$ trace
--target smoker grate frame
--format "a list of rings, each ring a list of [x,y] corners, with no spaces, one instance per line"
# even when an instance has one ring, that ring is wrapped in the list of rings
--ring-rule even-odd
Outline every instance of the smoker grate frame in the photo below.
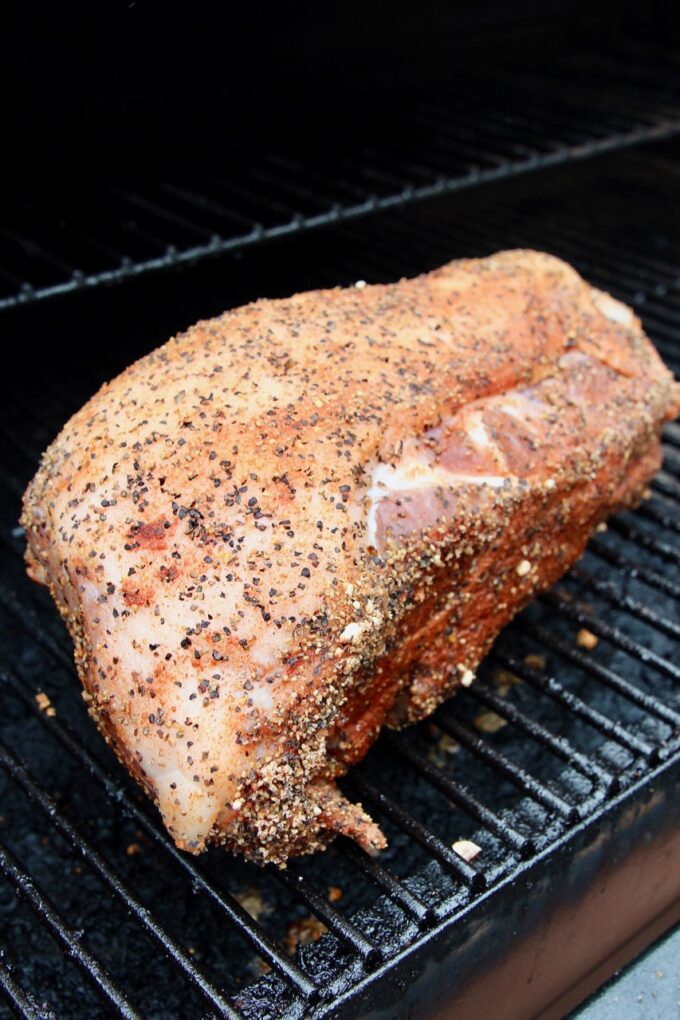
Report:
[[[680,673],[671,656],[676,645],[680,554],[676,523],[680,484],[679,430],[673,424],[664,431],[666,465],[642,509],[623,515],[591,543],[587,559],[504,633],[479,684],[435,716],[437,730],[457,742],[481,773],[495,777],[504,797],[476,785],[472,771],[446,768],[429,742],[428,725],[382,738],[377,761],[394,761],[404,778],[436,790],[455,806],[484,845],[483,855],[470,865],[456,855],[441,830],[441,813],[420,810],[408,788],[401,797],[366,765],[352,772],[347,785],[387,819],[406,854],[412,846],[417,866],[402,874],[393,855],[375,861],[344,841],[320,861],[295,864],[286,875],[267,874],[266,881],[283,888],[284,903],[302,905],[324,923],[330,934],[292,956],[205,866],[175,849],[124,773],[79,724],[69,648],[41,591],[18,577],[21,536],[11,532],[18,498],[38,452],[31,435],[44,428],[43,409],[25,390],[4,393],[0,433],[16,455],[0,474],[2,523],[0,542],[13,582],[0,581],[0,626],[14,634],[0,671],[0,686],[10,722],[3,718],[0,759],[7,789],[37,809],[25,817],[38,833],[60,832],[68,861],[78,860],[99,876],[131,920],[153,939],[153,959],[167,956],[180,976],[186,1015],[325,1017],[350,1011],[442,930],[579,832],[595,825],[622,799],[674,772],[680,760],[680,706],[676,686]],[[644,168],[656,179],[664,165],[652,155],[606,162],[593,190],[595,203],[603,206],[608,172],[645,199],[645,216],[657,208],[657,248],[649,258],[636,252],[622,225],[616,226],[617,196],[607,198],[612,210],[599,210],[600,233],[591,239],[586,215],[575,221],[569,208],[545,224],[541,208],[527,216],[526,204],[495,199],[465,213],[450,203],[393,211],[389,217],[335,228],[323,272],[334,278],[388,278],[422,269],[457,254],[479,254],[514,243],[538,243],[571,259],[593,281],[637,305],[670,365],[680,365],[677,313],[680,266],[672,213],[654,206]],[[20,729],[11,727],[14,714],[34,722],[77,768],[75,782],[103,791],[102,812],[120,812],[149,840],[146,853],[194,889],[204,905],[272,971],[241,991],[224,991],[224,972],[195,960],[171,923],[146,903],[139,879],[121,864],[119,844],[89,831],[87,813],[64,809],[64,780],[46,770],[34,737],[26,765]],[[73,905],[55,906],[54,884],[29,862],[35,857],[30,833],[0,831],[0,870],[101,998],[105,1014],[160,1016],[160,1005],[145,1003],[141,1014],[108,959],[90,947],[94,926],[72,923]],[[45,1016],[62,1003],[44,1004],[15,945],[8,943],[0,960],[0,987],[19,1016]],[[386,924],[329,903],[320,881],[330,864],[377,889],[368,909],[387,916]],[[534,756],[518,755],[517,742],[475,727],[478,709],[494,711]],[[609,651],[595,656],[579,649],[567,635],[586,626]],[[518,649],[541,649],[557,656],[560,672],[527,664]],[[45,382],[55,418],[64,413],[66,395],[55,379]],[[307,271],[295,266],[297,287],[316,283],[313,258]],[[58,715],[48,715],[34,700],[38,690],[47,690]],[[503,693],[494,682],[498,669],[521,680]],[[253,868],[239,866],[239,875],[264,882]],[[87,999],[82,1015],[95,1016],[97,1007]],[[595,614],[582,604],[594,598],[600,611]]]
[[[65,149],[60,162],[54,154],[49,179],[36,176],[24,118],[6,123],[8,160],[16,180],[0,234],[0,309],[116,283],[379,212],[678,134],[678,60],[662,48],[618,39],[618,58],[592,44],[574,49],[561,41],[538,57],[522,52],[521,61],[506,52],[474,66],[365,74],[340,96],[327,96],[322,111],[289,96],[279,118],[269,116],[267,144],[233,122],[233,110],[203,96],[184,114],[177,108],[172,126],[164,125],[163,102],[136,119],[134,103],[115,116],[94,110],[66,143],[45,125],[36,129],[42,148]],[[127,149],[112,146],[108,123],[118,125],[117,137],[127,140]],[[290,108],[295,111],[295,134],[285,130]],[[81,167],[97,167],[94,184]],[[373,127],[380,122],[379,142]]]

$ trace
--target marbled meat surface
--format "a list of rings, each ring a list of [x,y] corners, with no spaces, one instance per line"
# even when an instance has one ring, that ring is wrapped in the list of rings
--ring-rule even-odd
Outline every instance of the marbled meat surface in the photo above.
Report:
[[[679,411],[680,393],[631,311],[552,256],[513,250],[481,260],[462,260],[410,281],[299,294],[285,300],[263,300],[194,326],[133,365],[96,394],[52,442],[24,499],[30,575],[49,588],[74,640],[76,661],[91,714],[118,755],[153,798],[178,846],[195,853],[216,842],[263,863],[320,848],[339,831],[374,851],[384,846],[383,834],[362,808],[343,799],[334,780],[367,751],[383,724],[399,726],[427,715],[460,685],[468,685],[498,631],[535,593],[550,586],[582,552],[592,529],[614,510],[635,503],[660,463],[659,428]]]

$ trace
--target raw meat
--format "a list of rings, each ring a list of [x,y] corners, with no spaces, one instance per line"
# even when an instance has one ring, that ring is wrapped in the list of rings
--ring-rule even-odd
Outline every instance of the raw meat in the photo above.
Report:
[[[679,411],[680,393],[629,308],[585,283],[568,265],[546,254],[511,250],[483,260],[467,260],[397,285],[337,289],[257,302],[191,328],[131,366],[74,416],[48,450],[25,498],[29,573],[49,587],[74,639],[76,661],[91,713],[120,758],[154,798],[177,845],[196,853],[214,841],[258,861],[282,863],[290,856],[322,847],[337,831],[349,834],[371,851],[384,846],[383,835],[361,808],[344,800],[334,779],[366,752],[384,723],[397,727],[428,714],[460,685],[467,685],[501,627],[538,591],[551,585],[581,553],[593,527],[618,508],[635,503],[660,463],[659,428]]]

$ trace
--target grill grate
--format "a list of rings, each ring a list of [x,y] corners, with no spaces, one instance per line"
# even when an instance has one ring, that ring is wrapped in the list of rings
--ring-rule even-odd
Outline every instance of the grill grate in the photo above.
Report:
[[[643,780],[649,781],[680,759],[677,647],[680,474],[677,425],[665,430],[666,466],[640,511],[623,514],[592,541],[580,565],[503,633],[474,686],[440,709],[432,720],[401,734],[386,734],[345,786],[374,810],[390,838],[390,848],[376,861],[345,841],[281,874],[256,869],[216,851],[197,862],[170,845],[154,812],[96,737],[80,703],[68,643],[45,594],[23,578],[16,501],[50,432],[81,397],[66,379],[46,371],[32,389],[4,384],[0,433],[8,448],[0,479],[0,649],[1,738],[0,910],[6,912],[4,956],[0,957],[0,988],[20,1016],[134,1016],[325,1017],[357,1014],[358,1003],[431,938],[593,820]],[[561,178],[526,196],[517,188],[464,206],[453,197],[334,228],[321,243],[303,238],[290,260],[273,251],[271,276],[284,291],[345,279],[388,279],[440,263],[453,256],[531,242],[568,257],[594,281],[635,303],[670,363],[680,365],[677,312],[680,290],[679,203],[667,204],[657,190],[678,188],[659,154],[629,154],[572,177],[576,198],[565,198]],[[263,285],[264,260],[242,270],[240,300]],[[451,849],[457,838],[473,839],[482,851],[470,864]],[[583,627],[600,640],[590,652],[575,644],[575,633]],[[289,953],[299,932],[320,932],[328,934]],[[127,352],[95,355],[95,371]],[[45,692],[57,714],[35,700]],[[634,197],[641,207],[639,223],[630,209]],[[329,884],[343,892],[342,900],[328,893]]]
[[[113,151],[109,118],[101,111],[64,141],[62,124],[50,147],[49,127],[34,131],[41,144],[38,159],[32,153],[24,119],[4,125],[16,183],[0,234],[0,309],[130,279],[292,235],[544,168],[675,135],[679,132],[677,64],[665,52],[625,42],[615,66],[602,50],[569,48],[560,39],[557,50],[533,58],[523,51],[520,64],[506,52],[473,67],[383,75],[379,84],[370,76],[357,79],[352,93],[327,97],[321,110],[286,93],[278,118],[272,113],[266,128],[267,144],[233,123],[232,104],[217,105],[205,96],[182,118],[175,106],[172,126],[165,125],[164,104],[139,122],[132,102]],[[35,176],[44,152],[52,148],[48,180]],[[81,168],[98,167],[93,183]]]

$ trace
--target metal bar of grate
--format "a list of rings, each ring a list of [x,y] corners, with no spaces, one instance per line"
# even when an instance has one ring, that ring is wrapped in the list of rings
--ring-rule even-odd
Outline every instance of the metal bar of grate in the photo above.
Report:
[[[610,642],[640,661],[656,669],[666,676],[676,681],[680,680],[680,668],[673,663],[626,635],[619,629],[584,611],[561,594],[553,590],[538,597],[544,602]]]
[[[520,618],[518,625],[528,633],[534,636],[541,645],[556,652],[564,658],[578,666],[586,673],[596,678],[649,713],[658,717],[673,727],[680,727],[680,714],[656,697],[641,690],[619,674],[588,656],[576,647],[560,637],[544,626],[528,624]]]
[[[330,904],[308,881],[300,871],[298,865],[289,863],[286,870],[279,870],[275,872],[277,878],[300,899],[305,903],[314,914],[319,919],[351,950],[353,954],[361,960],[365,968],[371,970],[380,965],[384,957],[383,950],[372,942],[358,927]]]
[[[164,954],[170,958],[217,1012],[221,1016],[237,1020],[243,1015],[231,1004],[169,933],[156,919],[151,911],[140,902],[127,885],[91,844],[83,838],[59,810],[54,800],[47,794],[6,746],[0,740],[0,765],[11,779],[42,812],[66,842],[99,877],[150,936],[158,942]]]
[[[585,775],[607,795],[617,791],[619,787],[618,779],[595,761],[578,751],[566,738],[552,733],[517,707],[483,684],[477,681],[468,692],[476,699],[551,751],[555,755]]]
[[[646,584],[671,597],[680,599],[680,586],[664,575],[658,573],[641,564],[635,562],[612,547],[596,538],[591,538],[587,549],[601,559],[633,578],[637,578]]]
[[[132,1006],[125,995],[111,978],[105,968],[82,944],[81,935],[68,925],[50,899],[39,887],[32,877],[23,868],[4,842],[0,841],[0,871],[15,889],[18,895],[27,902],[42,924],[46,926],[55,940],[60,944],[68,956],[77,964],[88,981],[117,1013],[126,1020],[142,1020],[141,1016]]]
[[[658,749],[648,741],[631,733],[619,723],[612,720],[587,704],[581,699],[569,691],[552,676],[546,676],[538,670],[531,667],[511,656],[498,652],[493,655],[503,666],[526,682],[548,695],[561,705],[607,736],[634,753],[654,762],[658,756]]]
[[[0,987],[6,998],[17,1014],[26,1020],[56,1020],[55,1014],[51,1011],[47,1012],[46,1010],[36,1006],[29,996],[16,980],[10,969],[0,955]]]
[[[671,475],[676,480],[680,478],[680,451],[671,446],[665,444],[663,448],[665,457],[664,467],[667,473]]]
[[[376,860],[370,856],[355,843],[344,837],[340,837],[334,845],[334,849],[372,882],[383,890],[392,901],[396,903],[423,928],[429,927],[436,919],[434,911],[415,896],[384,867]]]
[[[664,512],[657,504],[650,501],[646,501],[638,507],[636,512],[640,515],[647,518],[657,524],[670,531],[680,532],[680,522],[676,517]]]
[[[627,539],[655,554],[670,563],[680,565],[680,549],[676,548],[664,541],[659,539],[621,517],[615,517],[608,522],[609,529],[617,532]]]
[[[574,579],[589,590],[601,596],[617,608],[634,616],[638,619],[672,638],[680,638],[680,625],[674,621],[660,615],[654,610],[630,596],[618,592],[611,582],[604,581],[594,577],[580,565],[571,568],[568,576]]]
[[[318,999],[319,991],[307,975],[291,960],[250,916],[238,902],[211,882],[188,855],[181,852],[168,840],[167,835],[135,802],[74,735],[65,723],[40,712],[34,700],[19,679],[7,670],[0,669],[0,680],[8,685],[46,729],[58,740],[89,775],[100,783],[113,803],[117,803],[126,814],[135,821],[163,852],[171,858],[188,876],[196,889],[207,896],[239,933],[251,944],[255,951],[311,1003]]]
[[[202,259],[247,248],[264,241],[292,235],[342,221],[349,221],[373,212],[400,207],[444,194],[554,166],[590,158],[603,153],[673,136],[680,131],[680,119],[671,116],[660,118],[654,123],[595,138],[585,135],[585,140],[554,146],[540,158],[532,154],[483,168],[465,171],[417,186],[407,186],[393,178],[391,193],[344,205],[340,204],[328,211],[306,215],[296,214],[286,221],[267,227],[254,225],[250,230],[228,237],[213,233],[208,239],[186,247],[166,245],[162,254],[128,261],[103,270],[88,272],[77,267],[68,267],[67,278],[41,286],[24,285],[20,291],[0,297],[0,311],[35,301],[115,283],[119,283],[155,272],[195,263]],[[176,216],[169,211],[163,210],[171,220]]]
[[[23,605],[15,593],[8,589],[0,581],[0,605],[15,622],[22,626],[27,632],[58,664],[62,666],[72,675],[73,669],[73,660],[69,654],[40,623],[33,609],[29,604]]]
[[[345,784],[361,797],[372,803],[405,832],[413,838],[444,865],[446,869],[460,879],[473,891],[480,891],[485,885],[484,875],[465,861],[449,847],[425,825],[419,821],[382,791],[377,789],[362,776],[353,775]]]
[[[461,784],[453,780],[443,771],[418,752],[406,738],[389,730],[386,736],[388,741],[397,752],[411,763],[415,769],[431,783],[443,792],[447,798],[467,812],[516,851],[524,858],[529,857],[534,851],[533,841],[517,832],[510,824],[491,811],[476,798]]]
[[[452,717],[447,709],[439,709],[435,715],[435,720],[443,730],[502,774],[520,790],[540,803],[552,813],[557,815],[570,824],[578,819],[578,812],[575,806],[569,803],[527,772],[523,767],[509,759],[499,751],[491,746],[479,736],[472,732],[466,724]]]

